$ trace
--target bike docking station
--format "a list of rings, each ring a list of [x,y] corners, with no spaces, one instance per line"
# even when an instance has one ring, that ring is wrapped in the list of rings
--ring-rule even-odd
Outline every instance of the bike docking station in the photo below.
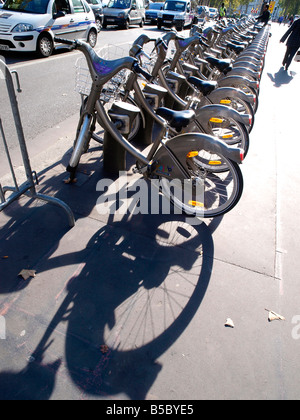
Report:
[[[36,190],[36,183],[38,186],[38,179],[36,171],[32,171],[21,120],[12,75],[13,73],[16,77],[17,87],[17,91],[21,93],[21,90],[18,75],[16,71],[10,71],[1,56],[0,59],[0,82],[2,78],[5,82],[14,122],[22,160],[26,181],[19,185],[9,149],[2,122],[1,115],[0,118],[0,139],[4,146],[4,150],[9,167],[14,186],[2,186],[0,181],[0,212],[3,210],[23,195],[61,207],[67,214],[70,227],[74,227],[75,221],[73,213],[67,204],[57,198],[39,193]]]

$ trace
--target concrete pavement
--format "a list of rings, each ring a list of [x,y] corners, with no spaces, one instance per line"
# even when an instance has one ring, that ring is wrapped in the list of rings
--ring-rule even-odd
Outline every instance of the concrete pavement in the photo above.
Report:
[[[299,151],[299,135],[298,122],[300,74],[299,63],[293,62],[288,73],[280,67],[286,47],[278,42],[286,28],[273,23],[259,97],[260,101],[248,155],[242,166],[245,186],[243,195],[238,205],[226,216],[192,226],[181,215],[101,215],[97,210],[97,182],[104,175],[101,166],[101,152],[96,144],[84,157],[77,184],[70,187],[63,182],[76,126],[77,115],[43,134],[48,149],[30,150],[32,168],[39,173],[39,192],[61,198],[73,209],[76,219],[76,226],[69,230],[66,215],[60,209],[23,198],[0,214],[0,318],[5,326],[5,338],[0,339],[0,399],[95,399],[109,402],[117,400],[287,399],[300,398],[299,359],[300,338],[299,259],[299,240],[300,228],[298,207],[300,203],[298,161]],[[36,269],[36,277],[24,281],[17,275],[23,269]],[[286,320],[269,322],[267,308],[284,316]],[[121,181],[135,186],[136,176],[129,173]],[[233,319],[235,328],[224,327],[227,318]]]

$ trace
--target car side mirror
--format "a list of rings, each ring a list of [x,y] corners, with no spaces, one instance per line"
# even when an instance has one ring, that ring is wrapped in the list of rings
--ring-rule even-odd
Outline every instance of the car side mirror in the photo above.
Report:
[[[65,16],[65,12],[61,11],[57,11],[59,12],[53,14],[53,19],[57,19],[58,18],[63,17]]]

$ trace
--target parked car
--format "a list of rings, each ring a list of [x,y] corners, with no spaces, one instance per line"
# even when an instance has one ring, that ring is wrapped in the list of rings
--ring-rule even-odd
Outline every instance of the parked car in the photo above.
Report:
[[[191,2],[188,0],[167,0],[164,4],[163,10],[158,12],[157,27],[160,30],[162,26],[167,27],[175,27],[178,32],[187,27],[191,27],[192,24],[196,24],[198,20],[196,16],[193,12],[191,8]]]
[[[209,16],[209,10],[208,6],[198,6],[197,10],[198,16],[199,17],[200,17],[204,18]]]
[[[103,28],[105,28],[109,25],[116,25],[121,28],[128,29],[130,25],[138,25],[141,27],[143,27],[145,20],[145,5],[144,0],[110,0],[107,5],[103,10],[104,16]]]
[[[152,24],[156,24],[158,11],[162,10],[163,6],[164,6],[164,2],[151,2],[146,9],[145,16],[145,20],[146,22],[150,22]]]
[[[94,13],[85,0],[29,0],[22,2],[18,2],[14,0],[6,0],[1,10],[0,17],[0,50],[30,52],[35,51],[42,57],[47,57],[51,55],[54,48],[60,45],[53,40],[55,36],[67,39],[81,39],[88,42],[94,48],[97,42],[97,30]]]
[[[218,15],[218,9],[216,8],[209,8],[208,14],[210,18],[216,18]]]
[[[89,4],[93,11],[95,16],[95,20],[98,32],[100,32],[103,24],[104,17],[103,12],[103,8],[102,1],[100,0],[86,0]]]

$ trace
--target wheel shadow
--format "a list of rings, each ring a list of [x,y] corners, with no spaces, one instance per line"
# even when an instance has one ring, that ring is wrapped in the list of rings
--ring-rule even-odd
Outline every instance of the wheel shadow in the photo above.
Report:
[[[168,350],[186,329],[198,310],[208,287],[213,267],[214,248],[212,234],[220,222],[221,218],[194,226],[182,215],[171,214],[163,215],[126,215],[115,223],[112,215],[107,223],[92,236],[87,246],[79,251],[67,253],[58,257],[52,256],[54,251],[42,260],[37,267],[39,274],[61,267],[80,265],[81,269],[69,280],[64,291],[65,296],[45,331],[26,366],[18,372],[4,371],[0,374],[0,399],[23,399],[38,400],[51,398],[57,382],[61,381],[64,372],[75,387],[81,398],[113,398],[121,397],[144,400],[163,366],[156,360]],[[64,351],[58,346],[63,325],[66,325]],[[37,323],[37,332],[42,327]]]

